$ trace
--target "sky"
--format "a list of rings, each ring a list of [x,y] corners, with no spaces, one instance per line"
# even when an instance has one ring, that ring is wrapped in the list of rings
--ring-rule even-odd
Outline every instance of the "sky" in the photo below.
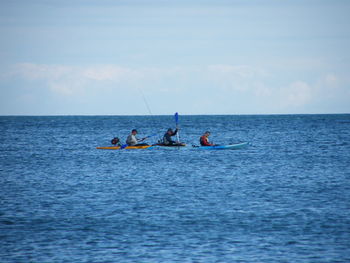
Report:
[[[145,0],[0,0],[0,115],[164,115],[176,113],[183,114],[303,114],[350,113],[350,1],[346,0]]]

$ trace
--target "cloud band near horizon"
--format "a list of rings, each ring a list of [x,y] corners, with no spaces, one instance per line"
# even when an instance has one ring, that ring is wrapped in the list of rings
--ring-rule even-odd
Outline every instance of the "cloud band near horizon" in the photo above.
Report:
[[[8,83],[15,82],[23,87],[18,94],[1,90],[3,105],[10,101],[12,107],[1,108],[2,114],[37,114],[40,110],[40,96],[46,93],[53,106],[63,103],[64,108],[52,108],[49,114],[91,114],[95,115],[104,114],[142,114],[146,113],[141,94],[145,94],[153,108],[154,114],[166,114],[173,112],[175,108],[186,114],[244,114],[261,113],[265,114],[286,113],[307,113],[309,108],[318,109],[313,113],[325,113],[325,104],[339,103],[344,100],[344,105],[339,104],[335,113],[349,112],[346,103],[350,95],[350,91],[346,88],[350,80],[331,72],[317,75],[312,81],[294,78],[281,83],[272,71],[263,68],[246,65],[229,65],[225,64],[185,67],[145,67],[135,68],[109,64],[103,65],[78,66],[74,65],[55,65],[28,63],[20,63],[14,65],[6,71],[1,80]],[[111,104],[113,96],[124,103]],[[137,102],[131,110],[128,106],[128,100]],[[24,105],[24,112],[17,112],[18,104]],[[107,105],[101,109],[98,104],[105,99]],[[261,110],[254,112],[250,109],[250,105]]]

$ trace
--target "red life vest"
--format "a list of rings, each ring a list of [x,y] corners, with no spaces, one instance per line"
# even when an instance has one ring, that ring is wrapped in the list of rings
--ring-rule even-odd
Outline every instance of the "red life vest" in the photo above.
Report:
[[[207,137],[203,135],[203,136],[200,137],[200,145],[203,146],[211,146],[213,145],[208,142],[208,138]]]

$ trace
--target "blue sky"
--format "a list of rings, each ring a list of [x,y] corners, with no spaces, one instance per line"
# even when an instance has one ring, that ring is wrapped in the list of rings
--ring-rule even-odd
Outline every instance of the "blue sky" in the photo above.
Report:
[[[306,113],[350,113],[350,0],[214,0],[59,0],[0,0],[0,115],[77,115],[81,114],[98,115],[125,115],[172,114],[176,112],[183,114],[283,114]]]

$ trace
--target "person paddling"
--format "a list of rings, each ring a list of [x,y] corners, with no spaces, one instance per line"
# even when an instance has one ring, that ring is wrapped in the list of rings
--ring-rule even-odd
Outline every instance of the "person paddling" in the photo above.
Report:
[[[169,146],[177,145],[180,143],[173,141],[171,137],[176,135],[179,129],[177,127],[174,132],[170,127],[164,135],[163,138],[163,144]]]
[[[149,144],[145,143],[140,143],[138,142],[144,141],[147,137],[140,139],[139,139],[136,137],[137,133],[138,133],[136,129],[134,129],[130,132],[132,133],[127,137],[126,144],[129,146],[144,146]]]
[[[214,144],[210,143],[209,140],[210,133],[211,132],[207,131],[200,137],[200,145],[203,146],[214,146]]]

